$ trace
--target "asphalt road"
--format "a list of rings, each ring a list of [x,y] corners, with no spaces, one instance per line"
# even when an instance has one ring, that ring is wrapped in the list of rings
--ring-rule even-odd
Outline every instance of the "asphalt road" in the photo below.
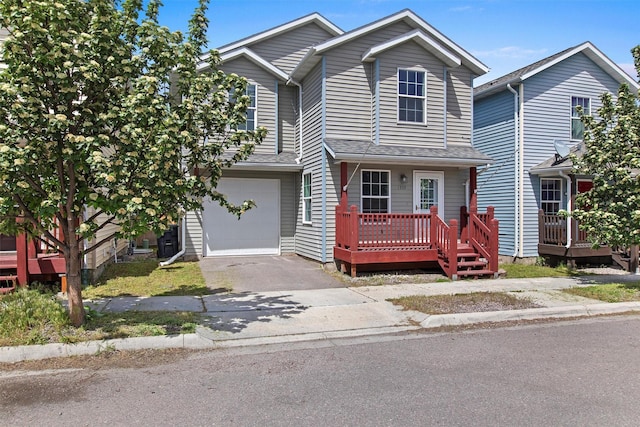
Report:
[[[511,328],[308,343],[191,353],[165,364],[122,368],[96,367],[67,371],[33,372],[0,371],[0,425],[107,425],[336,426],[341,425],[366,426],[438,425],[469,426],[636,426],[640,417],[640,373],[640,316],[595,319]]]

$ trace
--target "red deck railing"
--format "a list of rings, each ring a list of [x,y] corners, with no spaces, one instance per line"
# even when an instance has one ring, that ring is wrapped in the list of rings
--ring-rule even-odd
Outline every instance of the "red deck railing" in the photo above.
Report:
[[[357,212],[357,206],[352,206],[346,211],[339,204],[336,208],[336,229],[335,246],[340,256],[349,257],[345,251],[354,252],[375,251],[430,250],[437,251],[438,261],[449,277],[456,276],[458,267],[458,240],[472,248],[482,257],[486,259],[492,272],[498,272],[498,221],[493,218],[493,208],[488,209],[487,213],[481,214],[464,212],[461,216],[462,227],[458,235],[458,220],[451,220],[448,225],[438,215],[436,207],[432,207],[429,213],[414,214],[404,213],[374,214]],[[416,254],[415,261],[419,261],[422,255]]]
[[[66,266],[63,254],[55,249],[55,245],[43,236],[39,240],[28,239],[26,234],[21,234],[16,236],[16,269],[17,281],[19,285],[23,286],[28,284],[30,280],[30,276],[60,275],[66,272]],[[55,226],[50,232],[58,239],[63,240],[61,229]],[[23,220],[18,217],[18,221]],[[50,244],[45,243],[50,242]]]

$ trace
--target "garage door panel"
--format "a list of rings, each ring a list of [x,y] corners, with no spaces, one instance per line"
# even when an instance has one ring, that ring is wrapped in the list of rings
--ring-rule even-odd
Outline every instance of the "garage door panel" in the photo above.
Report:
[[[256,201],[256,206],[244,213],[239,219],[215,202],[205,203],[203,230],[205,243],[205,256],[226,255],[271,254],[279,254],[280,238],[280,217],[279,213],[280,199],[280,180],[264,179],[222,178],[216,190],[225,195],[231,203],[239,204],[248,199]]]

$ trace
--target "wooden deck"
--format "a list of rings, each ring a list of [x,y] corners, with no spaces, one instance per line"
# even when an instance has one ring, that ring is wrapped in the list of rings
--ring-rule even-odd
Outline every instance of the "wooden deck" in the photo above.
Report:
[[[541,256],[546,256],[557,257],[565,260],[569,263],[573,263],[582,259],[608,257],[612,255],[611,249],[605,245],[594,249],[585,232],[581,230],[577,221],[563,217],[565,216],[546,214],[540,209],[538,218],[539,232],[539,236],[538,251]]]
[[[334,247],[334,257],[342,272],[348,272],[355,278],[359,265],[385,264],[394,265],[437,262],[448,277],[455,279],[461,276],[481,276],[498,274],[498,222],[494,219],[492,209],[489,214],[464,213],[461,217],[463,228],[459,231],[457,219],[447,225],[438,215],[435,206],[426,214],[393,213],[387,214],[374,214],[358,213],[356,205],[347,210],[336,206],[336,243]]]

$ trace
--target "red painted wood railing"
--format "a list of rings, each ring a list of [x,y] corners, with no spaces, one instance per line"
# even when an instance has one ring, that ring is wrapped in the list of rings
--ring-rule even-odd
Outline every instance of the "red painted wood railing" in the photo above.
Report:
[[[418,214],[396,213],[387,214],[369,213],[358,213],[356,206],[351,206],[349,211],[344,211],[339,204],[336,208],[336,246],[354,251],[368,249],[395,247],[415,247],[419,246],[430,247],[432,242],[429,237],[432,214]]]
[[[499,261],[498,256],[499,234],[498,235],[499,224],[497,219],[491,218],[488,224],[484,222],[490,217],[486,216],[482,217],[472,212],[469,216],[469,244],[483,257],[489,261],[489,269],[493,272],[497,272],[499,267],[498,265]]]
[[[37,261],[46,256],[50,257],[63,258],[63,254],[55,249],[55,243],[48,244],[44,242],[49,241],[43,235],[40,240],[28,239],[25,233],[16,236],[16,272],[18,284],[24,286],[28,284],[30,275],[29,266],[30,260]],[[60,240],[64,240],[60,227],[54,227],[50,232]],[[17,221],[23,221],[23,218],[17,218]],[[58,272],[63,274],[63,271]]]

